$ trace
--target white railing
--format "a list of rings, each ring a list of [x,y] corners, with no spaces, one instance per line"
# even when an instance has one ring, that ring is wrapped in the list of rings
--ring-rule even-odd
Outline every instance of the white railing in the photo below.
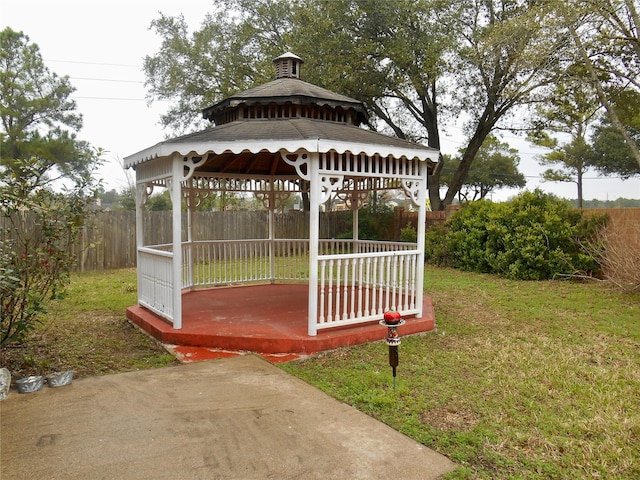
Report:
[[[138,300],[140,304],[166,318],[172,322],[174,316],[173,299],[173,286],[172,271],[173,255],[171,251],[161,250],[160,248],[142,247],[138,249]]]
[[[308,281],[309,260],[308,255],[308,239],[290,240],[278,239],[271,241],[267,239],[256,240],[216,241],[200,241],[183,244],[183,288],[199,287],[280,280],[295,281]]]
[[[382,318],[385,311],[394,310],[401,311],[403,315],[419,313],[416,303],[416,272],[419,255],[418,250],[405,250],[373,253],[364,253],[345,255],[327,255],[319,257],[319,288],[317,329],[319,329],[365,322]]]
[[[395,251],[414,250],[417,248],[416,244],[404,242],[389,242],[366,240],[359,240],[355,241],[350,239],[321,239],[319,242],[319,255],[326,255],[347,254],[356,253],[371,253]]]
[[[405,315],[417,313],[416,296],[417,265],[419,254],[415,243],[341,240],[337,239],[321,239],[319,246],[318,267],[318,309],[317,328],[320,329],[366,322],[381,319],[384,312],[393,309]],[[182,289],[283,280],[296,282],[309,280],[309,239],[255,239],[186,242],[182,246]],[[172,289],[173,291],[171,244],[138,248],[139,303],[171,321],[173,317]]]

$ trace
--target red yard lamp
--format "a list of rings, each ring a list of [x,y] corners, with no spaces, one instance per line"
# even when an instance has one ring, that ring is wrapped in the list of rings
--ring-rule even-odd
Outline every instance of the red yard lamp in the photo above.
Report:
[[[396,368],[399,364],[398,347],[401,343],[398,331],[398,327],[404,324],[405,320],[401,318],[400,313],[395,311],[389,311],[384,313],[384,319],[380,321],[380,325],[386,326],[388,330],[386,340],[389,350],[389,363],[392,368],[393,376],[393,380],[394,392],[396,389]]]

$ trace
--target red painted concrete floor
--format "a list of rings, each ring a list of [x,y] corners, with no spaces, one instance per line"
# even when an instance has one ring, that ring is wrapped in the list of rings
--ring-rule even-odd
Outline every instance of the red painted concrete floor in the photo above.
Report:
[[[138,305],[127,308],[127,317],[142,329],[163,343],[182,361],[186,362],[237,355],[243,352],[256,352],[274,363],[286,361],[322,351],[384,339],[388,330],[376,322],[362,325],[319,330],[315,337],[307,335],[307,312],[308,284],[262,284],[256,285],[210,288],[183,293],[183,324],[181,330],[174,330],[168,322],[152,312]],[[398,329],[401,336],[431,331],[436,323],[431,298],[424,297],[423,318],[405,317],[406,323]]]

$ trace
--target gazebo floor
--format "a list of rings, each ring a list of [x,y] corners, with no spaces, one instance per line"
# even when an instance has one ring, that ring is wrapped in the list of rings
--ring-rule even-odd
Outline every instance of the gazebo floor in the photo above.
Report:
[[[189,361],[233,355],[243,351],[255,352],[273,361],[284,361],[318,352],[385,339],[388,330],[377,322],[359,325],[318,330],[316,337],[307,334],[307,318],[308,284],[261,284],[253,285],[211,288],[185,292],[182,297],[183,309],[182,328],[175,331],[168,322],[149,310],[138,305],[127,308],[127,317],[142,329],[168,347],[183,361]],[[406,323],[398,330],[401,336],[431,331],[436,323],[431,298],[424,296],[423,318],[405,317]]]

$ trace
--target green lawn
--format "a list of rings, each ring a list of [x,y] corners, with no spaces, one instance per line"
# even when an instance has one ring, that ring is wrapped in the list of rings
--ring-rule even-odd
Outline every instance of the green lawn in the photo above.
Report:
[[[640,478],[640,296],[628,297],[595,283],[509,281],[495,277],[427,267],[425,289],[435,302],[437,332],[402,339],[397,389],[395,393],[384,342],[334,351],[284,365],[282,368],[436,450],[463,466],[449,478]]]

